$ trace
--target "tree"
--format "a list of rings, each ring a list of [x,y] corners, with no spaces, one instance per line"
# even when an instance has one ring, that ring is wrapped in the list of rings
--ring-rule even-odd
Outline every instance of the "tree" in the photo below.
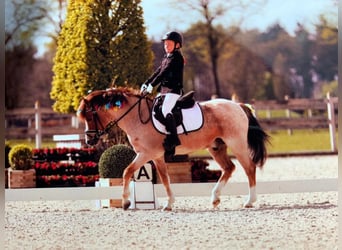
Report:
[[[258,89],[266,86],[265,78],[266,74],[269,70],[263,59],[244,46],[240,43],[227,45],[230,46],[225,51],[220,62],[220,66],[219,71],[223,89],[223,94],[231,96],[233,95],[241,102],[250,102],[251,99],[256,98],[258,93],[262,91]]]
[[[52,43],[57,46],[57,42],[58,38],[60,32],[65,18],[65,14],[67,6],[67,0],[55,0],[57,1],[52,3],[52,11],[48,11],[46,16],[45,19],[47,19],[49,27],[47,32],[41,32],[43,36],[46,36],[52,39]]]
[[[30,88],[29,83],[29,77],[35,62],[34,55],[37,51],[35,46],[33,44],[33,38],[40,26],[44,17],[45,10],[43,6],[44,2],[39,1],[17,0],[9,0],[5,2],[6,11],[5,34],[5,105],[6,109],[11,109],[28,106],[33,107],[34,103],[30,102],[29,92]]]
[[[280,101],[284,100],[285,96],[288,96],[290,93],[288,84],[288,80],[287,65],[286,67],[287,62],[287,58],[282,53],[278,53],[274,61],[273,66],[273,71],[274,73],[272,78],[273,82],[273,86],[274,92],[276,99]]]
[[[53,74],[52,71],[52,62],[47,56],[43,56],[45,57],[35,58],[34,64],[32,65],[32,69],[27,80],[28,88],[33,92],[29,96],[30,100],[29,105],[29,107],[33,107],[34,103],[37,101],[39,101],[41,107],[51,107],[53,103],[50,97],[49,93],[51,89],[51,83]]]
[[[52,99],[56,101],[53,106],[54,110],[57,111],[66,113],[73,112],[77,105],[79,99],[83,96],[86,91],[91,89],[91,82],[95,80],[97,75],[95,73],[92,78],[87,77],[87,70],[90,70],[87,64],[88,59],[87,56],[87,48],[86,39],[90,39],[91,37],[87,35],[87,25],[89,21],[88,19],[92,17],[92,6],[86,1],[70,1],[67,10],[67,16],[58,39],[58,46],[54,60],[53,70],[54,74],[51,92],[50,94]],[[94,56],[94,63],[96,66],[97,63]]]
[[[5,45],[7,49],[15,46],[19,46],[22,44],[26,46],[30,46],[33,38],[35,34],[38,30],[44,19],[47,13],[47,7],[48,5],[46,1],[40,1],[18,0],[6,0],[6,11],[5,34]]]
[[[200,22],[192,25],[190,29],[183,33],[184,39],[186,42],[186,46],[184,46],[184,55],[186,59],[186,66],[184,72],[184,88],[188,90],[196,90],[196,97],[199,99],[206,99],[210,98],[212,94],[212,89],[216,86],[213,83],[213,77],[211,73],[211,69],[209,55],[207,48],[207,40],[204,32],[205,28],[205,24]]]
[[[34,57],[33,57],[36,52],[36,48],[32,46],[28,47],[23,45],[17,45],[5,51],[5,90],[5,105],[6,109],[12,109],[20,107],[24,107],[18,103],[28,103],[30,107],[33,107],[34,103],[30,103],[27,99],[29,95],[28,91],[30,87],[28,83],[28,78],[33,67],[32,67],[35,61]]]
[[[302,25],[298,25],[298,27],[296,31],[296,35],[295,39],[299,48],[298,52],[297,57],[294,62],[294,65],[299,75],[303,77],[304,86],[303,91],[303,97],[308,98],[312,96],[313,92],[313,88],[314,88],[312,79],[313,67],[313,55],[314,45],[315,41],[311,38],[312,36]]]
[[[6,109],[10,109],[26,107],[33,107],[35,103],[38,99],[43,107],[48,107],[52,105],[49,95],[52,73],[51,69],[52,65],[51,57],[45,57],[37,58],[37,48],[34,44],[36,38],[45,35],[44,27],[54,22],[52,17],[56,6],[56,1],[50,2],[43,0],[6,0],[5,47],[5,58],[6,62],[5,73],[6,82],[5,87],[5,103]],[[58,0],[61,13],[65,0]],[[50,35],[56,37],[58,36],[52,32]],[[56,28],[55,32],[58,33]]]
[[[233,33],[226,35],[220,31],[220,26],[215,25],[215,21],[224,16],[226,17],[228,15],[230,18],[231,24],[235,22],[242,24],[244,16],[250,14],[246,9],[247,5],[246,2],[237,0],[227,1],[203,0],[188,0],[183,2],[182,1],[183,6],[188,6],[185,8],[197,11],[200,14],[204,21],[204,27],[205,35],[207,42],[209,53],[209,58],[211,66],[211,70],[214,83],[215,87],[215,92],[212,94],[216,96],[221,96],[221,87],[220,80],[218,72],[218,64],[220,55],[220,51],[226,42],[229,42],[235,34]],[[249,1],[248,4],[253,9],[257,6],[262,6],[263,0],[258,1],[254,0],[255,1]],[[237,22],[232,16],[229,16],[229,12],[243,13]],[[181,4],[178,0],[175,5]]]
[[[151,44],[148,40],[147,36],[145,32],[143,16],[143,10],[140,5],[140,0],[129,1],[113,1],[112,8],[116,14],[113,17],[110,25],[117,28],[114,33],[116,34],[114,41],[112,38],[111,48],[114,82],[118,85],[130,84],[134,86],[140,85],[145,80],[146,80],[151,73],[153,65],[152,66],[153,55],[151,51]]]
[[[257,34],[253,33],[251,37],[250,31],[246,31],[248,34],[247,39],[245,39],[246,34],[242,34],[241,39],[242,43],[252,51],[262,58],[268,69],[267,71],[273,75],[265,74],[267,80],[260,83],[261,85],[265,84],[265,91],[258,90],[258,96],[261,97],[260,95],[263,91],[265,95],[263,98],[271,98],[275,97],[277,99],[283,100],[285,94],[297,98],[303,97],[303,77],[301,72],[298,67],[300,61],[305,61],[300,58],[303,51],[300,44],[295,37],[290,36],[286,30],[283,27],[276,23],[271,26],[264,32]]]
[[[207,34],[206,34],[208,42],[209,48],[210,60],[212,68],[212,73],[213,75],[216,92],[214,94],[221,97],[220,83],[218,75],[218,64],[217,66],[219,55],[219,39],[222,34],[219,33],[213,26],[213,22],[216,17],[216,15],[221,15],[223,11],[221,8],[218,9],[213,13],[212,14],[209,8],[209,1],[201,1],[202,12],[206,22],[206,28]]]
[[[338,71],[337,67],[338,65],[338,29],[327,22],[327,20],[323,17],[320,18],[320,23],[316,25],[316,39],[314,55],[314,60],[313,64],[315,72],[317,72],[320,78],[320,79],[330,81],[334,80],[337,75]]]
[[[35,58],[34,55],[37,51],[35,46],[27,47],[23,46],[16,46],[5,51],[5,83],[5,105],[6,109],[11,109],[28,107],[33,108],[36,101],[39,101],[42,107],[51,107],[52,103],[49,94],[52,75],[51,67],[52,67],[51,61],[45,58]]]
[[[55,73],[52,84],[51,97],[55,102],[53,106],[54,110],[59,112],[68,113],[75,112],[81,99],[89,90],[104,89],[109,87],[113,84],[120,86],[127,84],[136,85],[143,81],[148,76],[151,71],[152,65],[152,54],[148,48],[149,44],[144,33],[145,29],[143,25],[142,12],[140,5],[140,0],[125,1],[103,0],[71,0],[68,6],[66,19],[58,39],[58,46],[54,62],[53,72]]]

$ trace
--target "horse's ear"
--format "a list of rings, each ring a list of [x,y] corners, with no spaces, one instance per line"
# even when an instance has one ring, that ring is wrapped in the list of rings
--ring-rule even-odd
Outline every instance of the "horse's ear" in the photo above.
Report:
[[[88,104],[90,102],[84,97],[83,96],[82,101],[86,104]]]
[[[88,101],[85,97],[83,97],[80,102],[79,108],[76,112],[76,114],[78,117],[82,117],[83,116],[82,112],[83,113],[85,107],[83,106],[87,105]]]

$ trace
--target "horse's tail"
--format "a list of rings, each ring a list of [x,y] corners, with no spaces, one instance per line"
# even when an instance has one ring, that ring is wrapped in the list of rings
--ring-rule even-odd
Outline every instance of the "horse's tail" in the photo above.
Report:
[[[248,135],[247,134],[249,148],[251,149],[251,155],[253,162],[261,167],[263,166],[266,160],[267,156],[267,152],[266,143],[269,143],[269,140],[270,136],[263,130],[255,116],[252,109],[249,105],[243,104],[241,103],[240,105],[246,114],[248,118],[249,122]]]

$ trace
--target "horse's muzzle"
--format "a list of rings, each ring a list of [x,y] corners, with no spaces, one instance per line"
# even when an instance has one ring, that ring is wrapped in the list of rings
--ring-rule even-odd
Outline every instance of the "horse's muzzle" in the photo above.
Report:
[[[86,131],[85,134],[86,134],[85,143],[88,145],[92,146],[97,144],[100,136],[99,136],[97,131]]]

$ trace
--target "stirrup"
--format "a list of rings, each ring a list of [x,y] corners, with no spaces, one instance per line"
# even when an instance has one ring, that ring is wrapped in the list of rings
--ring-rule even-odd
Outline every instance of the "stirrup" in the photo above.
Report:
[[[164,156],[164,161],[167,162],[173,162],[175,158],[175,149],[174,149],[170,151],[166,151],[165,149]]]

